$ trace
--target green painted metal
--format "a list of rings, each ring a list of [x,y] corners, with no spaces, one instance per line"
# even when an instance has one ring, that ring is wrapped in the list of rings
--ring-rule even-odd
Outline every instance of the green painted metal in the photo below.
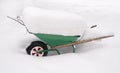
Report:
[[[76,36],[67,36],[61,35],[49,34],[35,33],[33,34],[37,37],[50,46],[53,47],[60,45],[62,45],[74,42],[80,37]]]

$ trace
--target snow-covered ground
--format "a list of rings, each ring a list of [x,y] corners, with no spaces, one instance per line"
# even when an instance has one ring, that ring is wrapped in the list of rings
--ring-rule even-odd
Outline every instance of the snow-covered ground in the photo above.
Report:
[[[120,27],[120,9],[119,0],[84,0],[78,1],[80,0],[0,0],[0,45],[0,58],[1,56],[0,63],[0,73],[33,73],[37,72],[42,73],[120,73],[120,44],[119,46],[120,40],[120,33],[119,35]],[[22,26],[17,23],[5,17],[8,15],[14,17],[21,14],[22,9],[27,6],[35,6],[44,8],[49,9],[53,9],[57,10],[57,9],[66,11],[74,13],[80,14],[83,18],[88,24],[88,26],[94,25],[98,25],[99,26],[92,30],[102,33],[107,32],[113,32],[116,36],[112,38],[105,39],[102,41],[97,41],[79,45],[77,47],[76,53],[72,53],[72,49],[73,48],[69,47],[59,50],[64,54],[58,55],[54,52],[50,52],[47,57],[34,57],[26,54],[25,48],[29,45],[30,42],[34,40],[38,40],[35,36],[28,34],[23,26]],[[88,32],[88,36],[94,35],[89,33]]]

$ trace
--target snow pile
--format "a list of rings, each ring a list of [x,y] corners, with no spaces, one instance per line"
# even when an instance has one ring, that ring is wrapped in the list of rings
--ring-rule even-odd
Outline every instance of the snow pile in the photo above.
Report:
[[[84,22],[80,16],[80,15],[75,14],[63,11],[53,10],[46,9],[34,7],[28,7],[24,9],[23,14],[23,18],[25,22],[25,23],[30,31],[35,33],[39,33],[54,34],[69,35],[83,35],[83,34],[85,31],[87,27],[86,23]]]

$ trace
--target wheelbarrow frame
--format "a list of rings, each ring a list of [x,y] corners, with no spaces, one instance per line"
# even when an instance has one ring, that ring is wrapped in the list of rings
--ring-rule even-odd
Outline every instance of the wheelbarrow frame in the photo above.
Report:
[[[49,46],[51,47],[47,50],[41,50],[39,51],[38,49],[37,53],[46,52],[52,51],[56,51],[58,55],[59,54],[60,54],[59,50],[57,49],[66,47],[71,46],[72,46],[73,50],[73,54],[74,53],[76,48],[75,45],[81,44],[93,41],[102,39],[110,37],[113,37],[115,35],[108,35],[95,38],[87,39],[83,40],[79,39],[81,40],[76,40],[80,37],[82,36],[68,36],[60,35],[52,34],[38,33],[34,33],[29,31],[27,27],[24,23],[20,18],[18,15],[17,19],[15,19],[11,17],[7,16],[9,18],[16,21],[24,26],[25,26],[26,29],[28,33],[35,35],[35,36],[41,40],[43,40],[41,41]]]

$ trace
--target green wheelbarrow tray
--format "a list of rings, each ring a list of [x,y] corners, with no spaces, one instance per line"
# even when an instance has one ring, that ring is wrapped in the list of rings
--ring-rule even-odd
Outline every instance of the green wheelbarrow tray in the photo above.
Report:
[[[57,46],[71,43],[76,41],[80,36],[66,36],[62,35],[48,34],[36,33],[32,34],[34,35],[40,39],[45,43],[51,47],[51,48]]]

